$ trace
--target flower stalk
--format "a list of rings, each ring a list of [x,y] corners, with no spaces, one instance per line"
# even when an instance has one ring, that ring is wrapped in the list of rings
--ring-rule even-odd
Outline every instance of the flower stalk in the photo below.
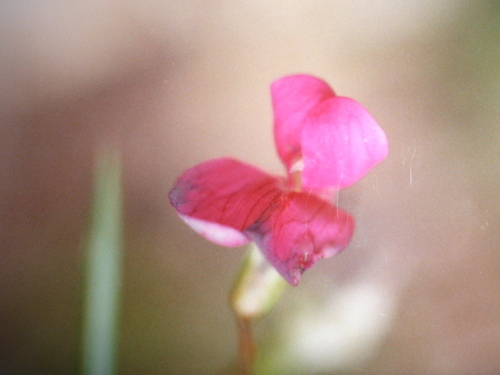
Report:
[[[239,360],[240,370],[242,374],[251,374],[256,354],[255,343],[252,330],[252,323],[266,314],[275,306],[283,292],[287,283],[282,277],[265,258],[255,244],[251,243],[246,257],[243,263],[239,274],[234,284],[229,296],[230,304],[236,320],[239,336]]]

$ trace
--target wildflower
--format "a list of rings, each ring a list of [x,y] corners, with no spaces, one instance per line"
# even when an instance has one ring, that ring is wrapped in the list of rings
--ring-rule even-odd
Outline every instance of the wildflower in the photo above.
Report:
[[[193,229],[211,241],[226,246],[240,246],[254,241],[268,260],[290,284],[297,285],[303,272],[308,269],[319,259],[333,256],[348,245],[354,230],[354,220],[349,214],[330,203],[334,193],[355,183],[386,157],[388,152],[388,143],[384,132],[366,110],[354,100],[337,96],[324,81],[310,75],[292,75],[275,81],[271,86],[274,116],[274,133],[277,152],[287,171],[284,177],[271,175],[243,162],[229,158],[219,158],[204,162],[186,171],[180,176],[170,194],[170,200],[180,217]]]

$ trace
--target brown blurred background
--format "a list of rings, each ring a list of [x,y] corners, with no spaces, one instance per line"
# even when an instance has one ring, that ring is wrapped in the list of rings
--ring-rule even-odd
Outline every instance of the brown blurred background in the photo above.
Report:
[[[224,2],[136,0],[75,2],[5,0],[0,5],[0,374],[76,374],[80,339],[83,247],[90,210],[94,151],[104,146],[119,144],[123,153],[126,236],[123,304],[120,335],[119,374],[229,374],[234,369],[236,333],[226,298],[245,249],[225,249],[209,243],[184,226],[168,203],[167,194],[177,176],[189,167],[211,157],[234,156],[278,174],[283,172],[273,147],[269,84],[281,76],[302,71],[327,79],[340,95],[352,97],[364,104],[387,132],[392,149],[389,158],[355,186],[340,193],[340,204],[357,218],[357,231],[348,249],[336,258],[323,261],[306,273],[299,287],[289,289],[276,309],[256,326],[263,354],[278,374],[500,374],[500,197],[500,5],[498,1],[316,1],[284,0]]]

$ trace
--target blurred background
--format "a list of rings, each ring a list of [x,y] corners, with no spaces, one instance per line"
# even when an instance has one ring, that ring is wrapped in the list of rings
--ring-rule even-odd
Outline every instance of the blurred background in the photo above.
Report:
[[[371,112],[388,134],[391,147],[390,157],[358,184],[340,193],[339,205],[353,214],[358,226],[350,246],[338,257],[322,261],[305,274],[299,287],[289,288],[275,310],[256,325],[262,360],[269,374],[487,374],[500,373],[500,124],[500,3],[496,1],[318,1],[282,0],[198,1],[120,0],[78,2],[4,0],[0,7],[0,374],[77,374],[81,336],[84,246],[91,212],[93,168],[96,150],[118,145],[122,151],[125,234],[122,304],[119,339],[119,374],[233,374],[236,356],[236,330],[226,298],[246,249],[226,249],[209,243],[182,223],[166,198],[177,176],[189,167],[212,157],[233,156],[274,173],[284,173],[273,145],[269,83],[286,74],[309,73],[327,80],[339,95],[355,98]]]

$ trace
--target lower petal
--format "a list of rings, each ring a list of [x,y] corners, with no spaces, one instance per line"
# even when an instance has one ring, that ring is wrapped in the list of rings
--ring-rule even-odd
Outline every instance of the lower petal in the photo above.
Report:
[[[246,228],[255,222],[269,205],[281,192],[281,180],[245,163],[230,158],[219,158],[202,163],[188,170],[181,175],[169,195],[170,201],[182,219],[197,232],[213,242],[226,246],[241,246],[249,241],[247,235],[243,233]]]
[[[195,218],[180,214],[179,213],[180,218],[196,232],[210,241],[223,246],[232,247],[236,247],[246,245],[252,240],[242,232],[231,227]]]
[[[344,249],[348,244],[354,231],[354,221],[350,215],[344,211],[313,195],[295,192],[289,192],[281,195],[258,220],[245,231],[257,244],[270,262],[290,284],[297,285],[303,272],[311,267],[318,259],[330,257]]]

